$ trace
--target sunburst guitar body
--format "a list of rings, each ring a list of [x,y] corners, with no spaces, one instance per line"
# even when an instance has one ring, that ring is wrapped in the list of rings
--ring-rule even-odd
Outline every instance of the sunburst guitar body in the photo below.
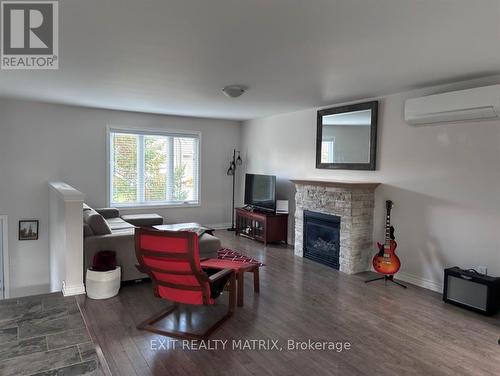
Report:
[[[397,244],[394,238],[394,229],[391,225],[390,215],[393,204],[389,199],[386,203],[386,209],[387,213],[386,218],[386,223],[385,230],[386,228],[385,243],[377,243],[378,249],[379,249],[378,253],[374,256],[372,261],[373,267],[378,273],[386,275],[393,275],[397,273],[401,266],[401,262],[396,253]]]

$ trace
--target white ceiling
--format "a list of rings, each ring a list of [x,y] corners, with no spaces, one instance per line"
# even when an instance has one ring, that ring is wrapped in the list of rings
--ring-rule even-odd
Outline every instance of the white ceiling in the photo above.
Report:
[[[0,96],[97,107],[158,113],[238,119],[253,118],[356,99],[366,98],[413,88],[500,73],[500,0],[208,0],[61,0],[60,67],[59,71],[0,71]],[[227,84],[243,84],[249,87],[248,93],[237,99],[229,99],[219,91]]]

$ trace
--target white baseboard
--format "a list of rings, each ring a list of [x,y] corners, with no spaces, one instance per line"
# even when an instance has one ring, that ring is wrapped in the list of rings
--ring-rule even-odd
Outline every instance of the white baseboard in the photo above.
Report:
[[[403,272],[398,272],[396,275],[396,279],[416,285],[420,287],[428,289],[436,292],[443,293],[443,285],[440,283],[424,278],[407,273]]]
[[[230,228],[232,226],[231,223],[221,223],[217,224],[211,224],[205,225],[206,227],[211,228],[216,230],[220,230]]]
[[[64,296],[69,296],[85,294],[85,287],[83,283],[82,284],[72,285],[66,285],[63,281],[63,287],[62,292]]]

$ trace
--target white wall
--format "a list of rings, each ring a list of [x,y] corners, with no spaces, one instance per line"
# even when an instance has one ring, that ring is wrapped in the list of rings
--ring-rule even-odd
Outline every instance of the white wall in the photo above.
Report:
[[[233,148],[238,148],[240,139],[240,124],[234,121],[166,116],[95,109],[10,100],[0,100],[0,215],[9,215],[9,249],[11,269],[11,291],[14,296],[48,291],[49,276],[48,223],[48,181],[63,181],[83,192],[89,205],[97,207],[106,205],[106,128],[107,124],[158,129],[196,130],[202,132],[201,159],[201,208],[149,209],[143,212],[154,211],[166,217],[168,222],[197,221],[206,224],[226,224],[230,222],[231,177],[225,176]],[[38,241],[17,241],[18,219],[31,218],[40,219],[40,233]]]
[[[242,149],[245,159],[247,172],[274,174],[280,178],[278,197],[293,200],[294,188],[287,180],[294,178],[305,178],[373,181],[383,183],[376,191],[374,239],[383,239],[384,201],[391,198],[395,203],[393,215],[399,254],[402,260],[401,278],[438,290],[443,280],[443,268],[455,265],[466,268],[485,265],[491,274],[500,275],[500,121],[496,121],[416,127],[408,126],[403,119],[404,98],[498,82],[497,76],[494,81],[478,81],[425,89],[380,98],[378,140],[377,171],[351,171],[319,170],[315,166],[316,108],[293,113],[244,122],[242,133]]]

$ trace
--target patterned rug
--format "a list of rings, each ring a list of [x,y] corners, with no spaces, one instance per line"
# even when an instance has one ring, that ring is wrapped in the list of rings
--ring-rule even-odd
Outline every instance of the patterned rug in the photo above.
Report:
[[[234,250],[227,248],[223,248],[218,251],[218,259],[222,259],[235,261],[244,263],[248,263],[257,264],[260,266],[264,266],[265,264],[255,259],[246,256]]]

